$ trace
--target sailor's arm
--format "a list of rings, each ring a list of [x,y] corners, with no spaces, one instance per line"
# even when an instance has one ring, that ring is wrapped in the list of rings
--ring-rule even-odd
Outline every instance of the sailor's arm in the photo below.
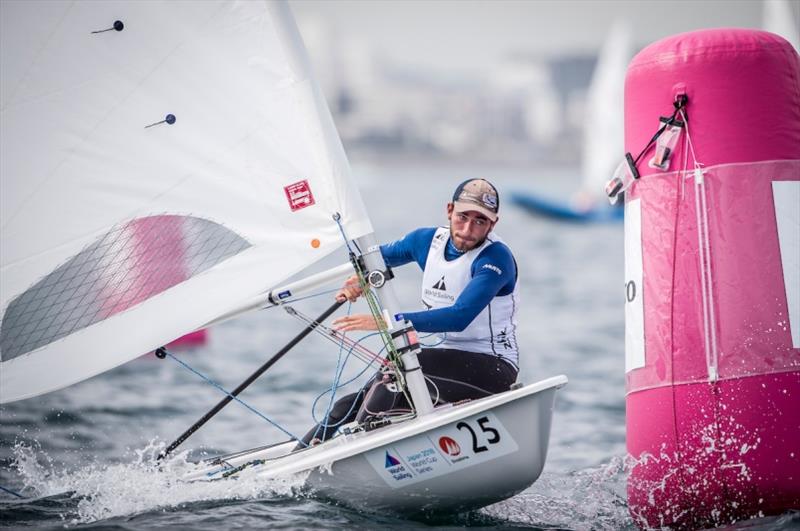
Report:
[[[422,228],[411,232],[401,239],[381,246],[380,248],[383,259],[387,266],[392,267],[406,264],[413,261],[418,263],[423,269],[431,242],[436,230],[435,228]],[[346,280],[344,285],[336,294],[335,299],[341,302],[347,300],[354,302],[363,294],[357,276],[353,275]]]
[[[517,276],[516,264],[508,248],[501,244],[491,246],[474,261],[473,268],[473,277],[452,306],[424,311],[404,313],[404,317],[411,321],[417,331],[433,333],[463,331],[497,295],[506,295],[513,292]],[[333,323],[336,328],[343,331],[365,330],[377,330],[378,326],[373,317],[367,314],[357,314],[338,318]]]
[[[506,259],[502,257],[487,258],[479,257],[475,263],[476,268],[472,278],[453,305],[447,307],[403,314],[405,318],[412,322],[417,331],[433,333],[444,332],[461,332],[486,308],[495,296],[508,294],[512,292],[516,278],[516,267],[509,252]]]

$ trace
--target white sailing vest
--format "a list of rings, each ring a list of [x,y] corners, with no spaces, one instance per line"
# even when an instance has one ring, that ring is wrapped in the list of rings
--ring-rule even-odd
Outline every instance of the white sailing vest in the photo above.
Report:
[[[516,336],[516,312],[519,298],[516,284],[513,291],[510,295],[495,297],[462,332],[447,332],[442,343],[438,344],[435,348],[449,348],[498,356],[518,367],[518,348]],[[451,261],[445,260],[445,250],[450,234],[449,227],[439,227],[434,235],[428,254],[423,274],[422,287],[422,302],[429,309],[443,308],[453,305],[471,279],[471,268],[474,261],[484,249],[494,242],[501,241],[494,233],[490,233],[482,245]]]

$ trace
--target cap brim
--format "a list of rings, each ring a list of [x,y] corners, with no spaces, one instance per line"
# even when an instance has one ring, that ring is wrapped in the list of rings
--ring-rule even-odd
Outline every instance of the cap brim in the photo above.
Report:
[[[462,212],[473,211],[481,213],[489,219],[494,222],[497,220],[498,215],[494,212],[483,206],[475,203],[462,201],[457,201],[453,203],[454,207],[454,212]]]

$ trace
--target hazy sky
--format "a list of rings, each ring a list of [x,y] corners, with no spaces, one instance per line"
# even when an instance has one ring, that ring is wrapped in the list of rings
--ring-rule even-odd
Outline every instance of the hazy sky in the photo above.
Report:
[[[305,24],[322,24],[341,38],[360,41],[378,56],[390,58],[394,63],[412,68],[442,68],[456,71],[483,68],[511,52],[542,53],[585,51],[598,48],[611,25],[618,18],[626,18],[631,22],[635,43],[642,46],[668,35],[702,28],[721,27],[760,27],[762,22],[762,4],[760,0],[501,0],[405,0],[291,0],[291,4],[302,31]],[[796,21],[800,16],[800,0],[790,0]]]

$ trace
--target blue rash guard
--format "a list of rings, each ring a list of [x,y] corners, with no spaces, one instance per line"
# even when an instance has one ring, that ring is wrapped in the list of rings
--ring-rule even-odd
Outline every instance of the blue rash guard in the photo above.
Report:
[[[416,330],[423,332],[459,332],[464,330],[492,300],[496,296],[504,296],[512,293],[516,284],[517,274],[516,264],[509,248],[501,242],[495,242],[484,249],[474,261],[471,267],[471,280],[452,306],[415,312],[403,312],[404,317],[412,322]],[[408,234],[403,238],[380,247],[383,258],[388,266],[393,267],[415,262],[424,270],[431,244],[437,228],[420,228]],[[447,261],[454,260],[463,254],[449,240],[444,254]]]

